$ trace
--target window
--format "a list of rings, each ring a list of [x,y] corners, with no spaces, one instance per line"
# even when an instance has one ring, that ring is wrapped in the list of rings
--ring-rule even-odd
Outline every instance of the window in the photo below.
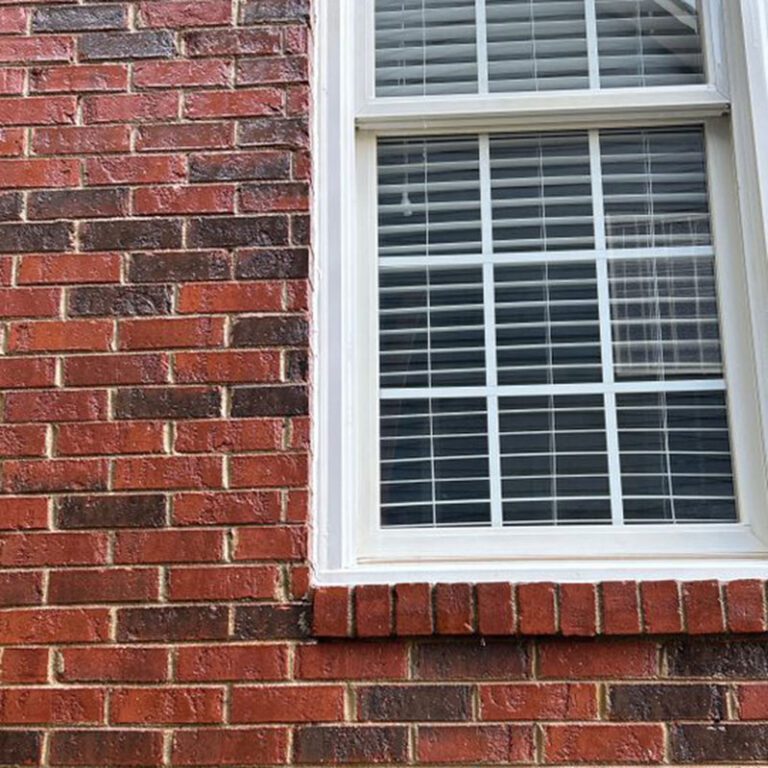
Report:
[[[361,0],[326,7],[321,74],[325,97],[320,118],[318,323],[317,554],[321,581],[483,578],[557,578],[764,575],[768,566],[768,492],[766,488],[761,297],[766,295],[764,214],[754,170],[761,148],[754,122],[760,101],[746,52],[745,31],[753,0],[724,4],[708,0]]]

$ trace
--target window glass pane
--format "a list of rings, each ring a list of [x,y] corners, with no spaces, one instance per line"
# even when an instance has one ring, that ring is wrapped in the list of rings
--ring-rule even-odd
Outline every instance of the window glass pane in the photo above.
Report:
[[[535,91],[581,89],[589,88],[589,69],[584,0],[487,0],[486,4],[489,77],[489,90],[495,92]]]
[[[591,249],[594,245],[594,232],[590,169],[589,142],[586,132],[564,134],[504,135],[490,138],[491,160],[494,246],[495,251],[545,251]]]
[[[397,399],[382,401],[380,423],[382,525],[387,526],[418,526],[484,524],[490,523],[490,500],[486,402],[482,399]]]
[[[732,522],[737,520],[725,397],[723,392],[656,393],[619,395],[618,400],[618,418],[625,520],[635,523]]]
[[[411,96],[441,94],[477,93],[477,60],[474,0],[376,0],[376,90],[378,96]]]
[[[601,86],[605,88],[697,84],[704,82],[704,68],[698,16],[695,0],[596,0]]]

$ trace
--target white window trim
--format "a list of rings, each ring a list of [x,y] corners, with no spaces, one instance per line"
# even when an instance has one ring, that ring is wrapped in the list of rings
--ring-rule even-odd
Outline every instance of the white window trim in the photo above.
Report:
[[[460,99],[432,99],[429,121],[417,117],[421,99],[373,101],[352,75],[372,56],[373,42],[358,35],[360,16],[373,6],[360,0],[320,0],[317,6],[315,148],[315,228],[314,317],[315,382],[313,400],[313,546],[316,584],[489,580],[564,581],[665,578],[669,579],[768,577],[768,485],[766,463],[768,435],[768,318],[763,308],[768,305],[768,136],[759,130],[768,119],[768,13],[763,0],[727,0],[723,8],[733,86],[732,129],[724,117],[729,100],[711,86],[688,91],[689,100],[670,103],[670,89],[644,89],[636,93],[529,96],[486,96],[471,109]],[[658,124],[673,106],[676,122],[705,122],[714,194],[712,202],[721,304],[730,309],[721,317],[739,507],[743,519],[738,525],[608,527],[483,529],[379,529],[376,439],[378,422],[376,259],[356,259],[359,253],[376,253],[375,134],[434,133],[500,125],[504,109],[515,108],[514,120],[504,117],[504,129],[544,127],[541,104],[558,110],[557,126],[579,128],[616,123],[606,115],[618,100],[634,125]],[[722,62],[709,54],[709,67],[722,87]],[[745,256],[725,270],[725,252],[741,252]],[[718,0],[705,0],[708,14],[720,13]]]

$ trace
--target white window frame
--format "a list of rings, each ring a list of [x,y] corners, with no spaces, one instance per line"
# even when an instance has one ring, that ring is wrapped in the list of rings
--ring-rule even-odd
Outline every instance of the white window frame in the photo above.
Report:
[[[685,86],[685,97],[670,87],[540,94],[430,97],[428,116],[422,98],[373,99],[373,0],[319,0],[316,10],[315,209],[313,459],[314,578],[317,584],[390,583],[406,581],[572,581],[614,579],[768,577],[768,312],[768,145],[768,90],[768,9],[762,0],[703,0],[704,22],[724,36],[728,62],[707,46],[707,65],[717,85]],[[740,522],[736,524],[425,529],[383,529],[379,526],[378,427],[376,135],[430,135],[443,132],[547,129],[667,125],[676,123],[705,125],[724,354]],[[360,70],[368,73],[368,79],[353,77]],[[723,24],[711,24],[722,12]]]

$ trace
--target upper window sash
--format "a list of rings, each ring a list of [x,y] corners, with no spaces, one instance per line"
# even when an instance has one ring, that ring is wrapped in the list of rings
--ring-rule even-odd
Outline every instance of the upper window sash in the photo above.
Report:
[[[578,58],[576,65],[586,67],[581,77],[548,77],[543,84],[533,79],[504,80],[510,69],[503,62],[504,47],[488,41],[505,32],[505,25],[488,26],[488,15],[492,22],[502,5],[515,5],[507,0],[476,0],[461,1],[459,7],[472,12],[467,25],[476,43],[468,48],[457,45],[465,60],[448,72],[457,72],[457,88],[441,83],[436,86],[407,86],[402,88],[382,86],[382,81],[391,83],[391,72],[381,72],[381,66],[398,52],[377,49],[377,4],[387,0],[367,0],[355,4],[356,73],[355,115],[358,127],[373,130],[441,130],[441,126],[492,127],[495,119],[509,126],[510,113],[523,124],[546,123],[548,119],[586,125],[589,119],[603,122],[619,111],[637,120],[649,120],[672,111],[684,119],[697,119],[722,115],[730,109],[722,34],[722,0],[699,0],[699,20],[701,44],[701,75],[668,78],[672,84],[665,84],[665,77],[622,76],[621,59],[615,55],[616,40],[604,40],[612,27],[599,20],[606,0],[570,0],[556,3],[584,9],[585,63]],[[640,0],[644,4],[685,6],[693,0]],[[637,59],[637,40],[628,39],[627,66],[632,70],[633,52]],[[403,62],[404,82],[414,75],[407,62],[414,50],[409,49]],[[398,0],[401,9],[420,4],[417,0]],[[540,8],[554,3],[538,0]],[[413,18],[413,11],[406,10],[405,19]],[[635,0],[618,0],[633,7]],[[522,70],[528,66],[523,58]]]

